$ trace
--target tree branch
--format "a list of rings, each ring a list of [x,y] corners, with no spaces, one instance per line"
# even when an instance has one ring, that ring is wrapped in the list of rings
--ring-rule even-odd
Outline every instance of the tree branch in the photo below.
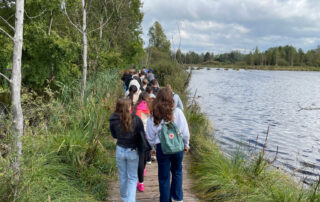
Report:
[[[11,80],[6,76],[0,72],[0,75],[4,78],[10,83],[11,83]]]
[[[0,27],[0,31],[1,31],[5,34],[13,41],[14,41],[14,39],[10,34]]]
[[[111,16],[108,18],[107,19],[102,25],[97,28],[90,31],[87,33],[91,33],[102,28],[103,27],[108,23],[111,18]]]
[[[66,8],[66,4],[64,0],[63,0],[64,4],[63,8],[64,7],[63,9],[64,13],[71,24],[81,33],[83,33],[81,29],[82,28],[77,27],[79,26],[74,23],[73,22],[70,18],[67,12]]]
[[[39,15],[33,16],[29,16],[26,11],[25,9],[25,12],[26,16],[30,19],[33,19],[39,17],[44,14],[47,10],[47,9],[43,10]]]
[[[15,29],[10,23],[1,16],[0,17],[1,21],[2,19],[14,32]]]
[[[106,21],[100,26],[99,27],[88,32],[89,33],[93,32],[100,29],[106,25],[109,21],[113,15],[115,11],[114,9],[113,11],[109,18],[107,17]],[[119,7],[116,7],[116,10],[118,14],[119,10],[121,7],[123,3],[123,1],[121,1],[121,4],[120,2]]]

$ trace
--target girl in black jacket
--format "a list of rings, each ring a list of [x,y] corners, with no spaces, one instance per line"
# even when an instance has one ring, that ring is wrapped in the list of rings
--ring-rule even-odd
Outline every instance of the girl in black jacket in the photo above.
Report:
[[[118,99],[115,112],[111,116],[109,120],[110,122],[110,130],[113,137],[117,139],[116,156],[116,160],[118,168],[120,187],[120,193],[122,201],[135,201],[137,181],[138,180],[137,173],[138,166],[139,160],[138,150],[143,151],[142,137],[144,138],[145,135],[143,123],[139,117],[131,113],[131,100],[126,98]]]

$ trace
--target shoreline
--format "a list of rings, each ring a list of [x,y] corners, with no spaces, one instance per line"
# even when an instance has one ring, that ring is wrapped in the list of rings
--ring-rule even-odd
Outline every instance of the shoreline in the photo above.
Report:
[[[205,68],[209,69],[213,68],[218,69],[226,69],[241,70],[239,69],[248,70],[257,70],[276,71],[301,71],[316,72],[320,71],[320,67],[298,66],[255,66],[245,65],[225,64],[216,64],[218,65],[210,64],[185,64],[184,67],[187,68],[193,68],[196,70],[202,69]]]

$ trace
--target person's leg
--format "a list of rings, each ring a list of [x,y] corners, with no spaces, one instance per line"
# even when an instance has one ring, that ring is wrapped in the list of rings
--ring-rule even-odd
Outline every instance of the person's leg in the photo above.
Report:
[[[149,150],[146,154],[147,159],[146,160],[146,161],[151,163],[151,152]]]
[[[171,163],[171,168],[172,178],[170,194],[172,199],[179,201],[183,200],[183,187],[182,189],[183,177],[182,165],[183,155],[183,151],[173,155],[172,156],[170,159]]]
[[[139,154],[139,158],[138,173],[138,177],[139,183],[140,183],[144,182],[144,178],[143,174],[144,174],[145,165],[144,161],[145,159],[145,155],[146,154],[143,153]]]
[[[136,191],[138,178],[137,173],[139,160],[139,156],[137,150],[133,151],[132,152],[131,150],[127,152],[127,166],[128,184],[128,193],[127,202],[135,202],[136,196]]]
[[[127,164],[125,156],[125,148],[124,148],[117,146],[116,149],[116,159],[118,170],[119,179],[120,187],[120,193],[122,201],[127,201],[128,193],[127,185],[128,181],[127,172]]]
[[[160,202],[167,202],[171,201],[170,192],[170,155],[165,155],[162,153],[161,146],[160,144],[157,144],[156,153],[156,155],[158,163],[158,178],[159,184],[160,198]]]
[[[123,84],[123,88],[125,93],[127,91],[127,87],[124,81]]]

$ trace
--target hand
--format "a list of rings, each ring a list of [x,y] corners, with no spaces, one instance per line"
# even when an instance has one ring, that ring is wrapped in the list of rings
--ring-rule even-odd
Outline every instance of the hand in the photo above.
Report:
[[[184,153],[188,153],[190,148],[185,147],[184,149]]]
[[[156,150],[151,150],[151,156],[156,156]]]

